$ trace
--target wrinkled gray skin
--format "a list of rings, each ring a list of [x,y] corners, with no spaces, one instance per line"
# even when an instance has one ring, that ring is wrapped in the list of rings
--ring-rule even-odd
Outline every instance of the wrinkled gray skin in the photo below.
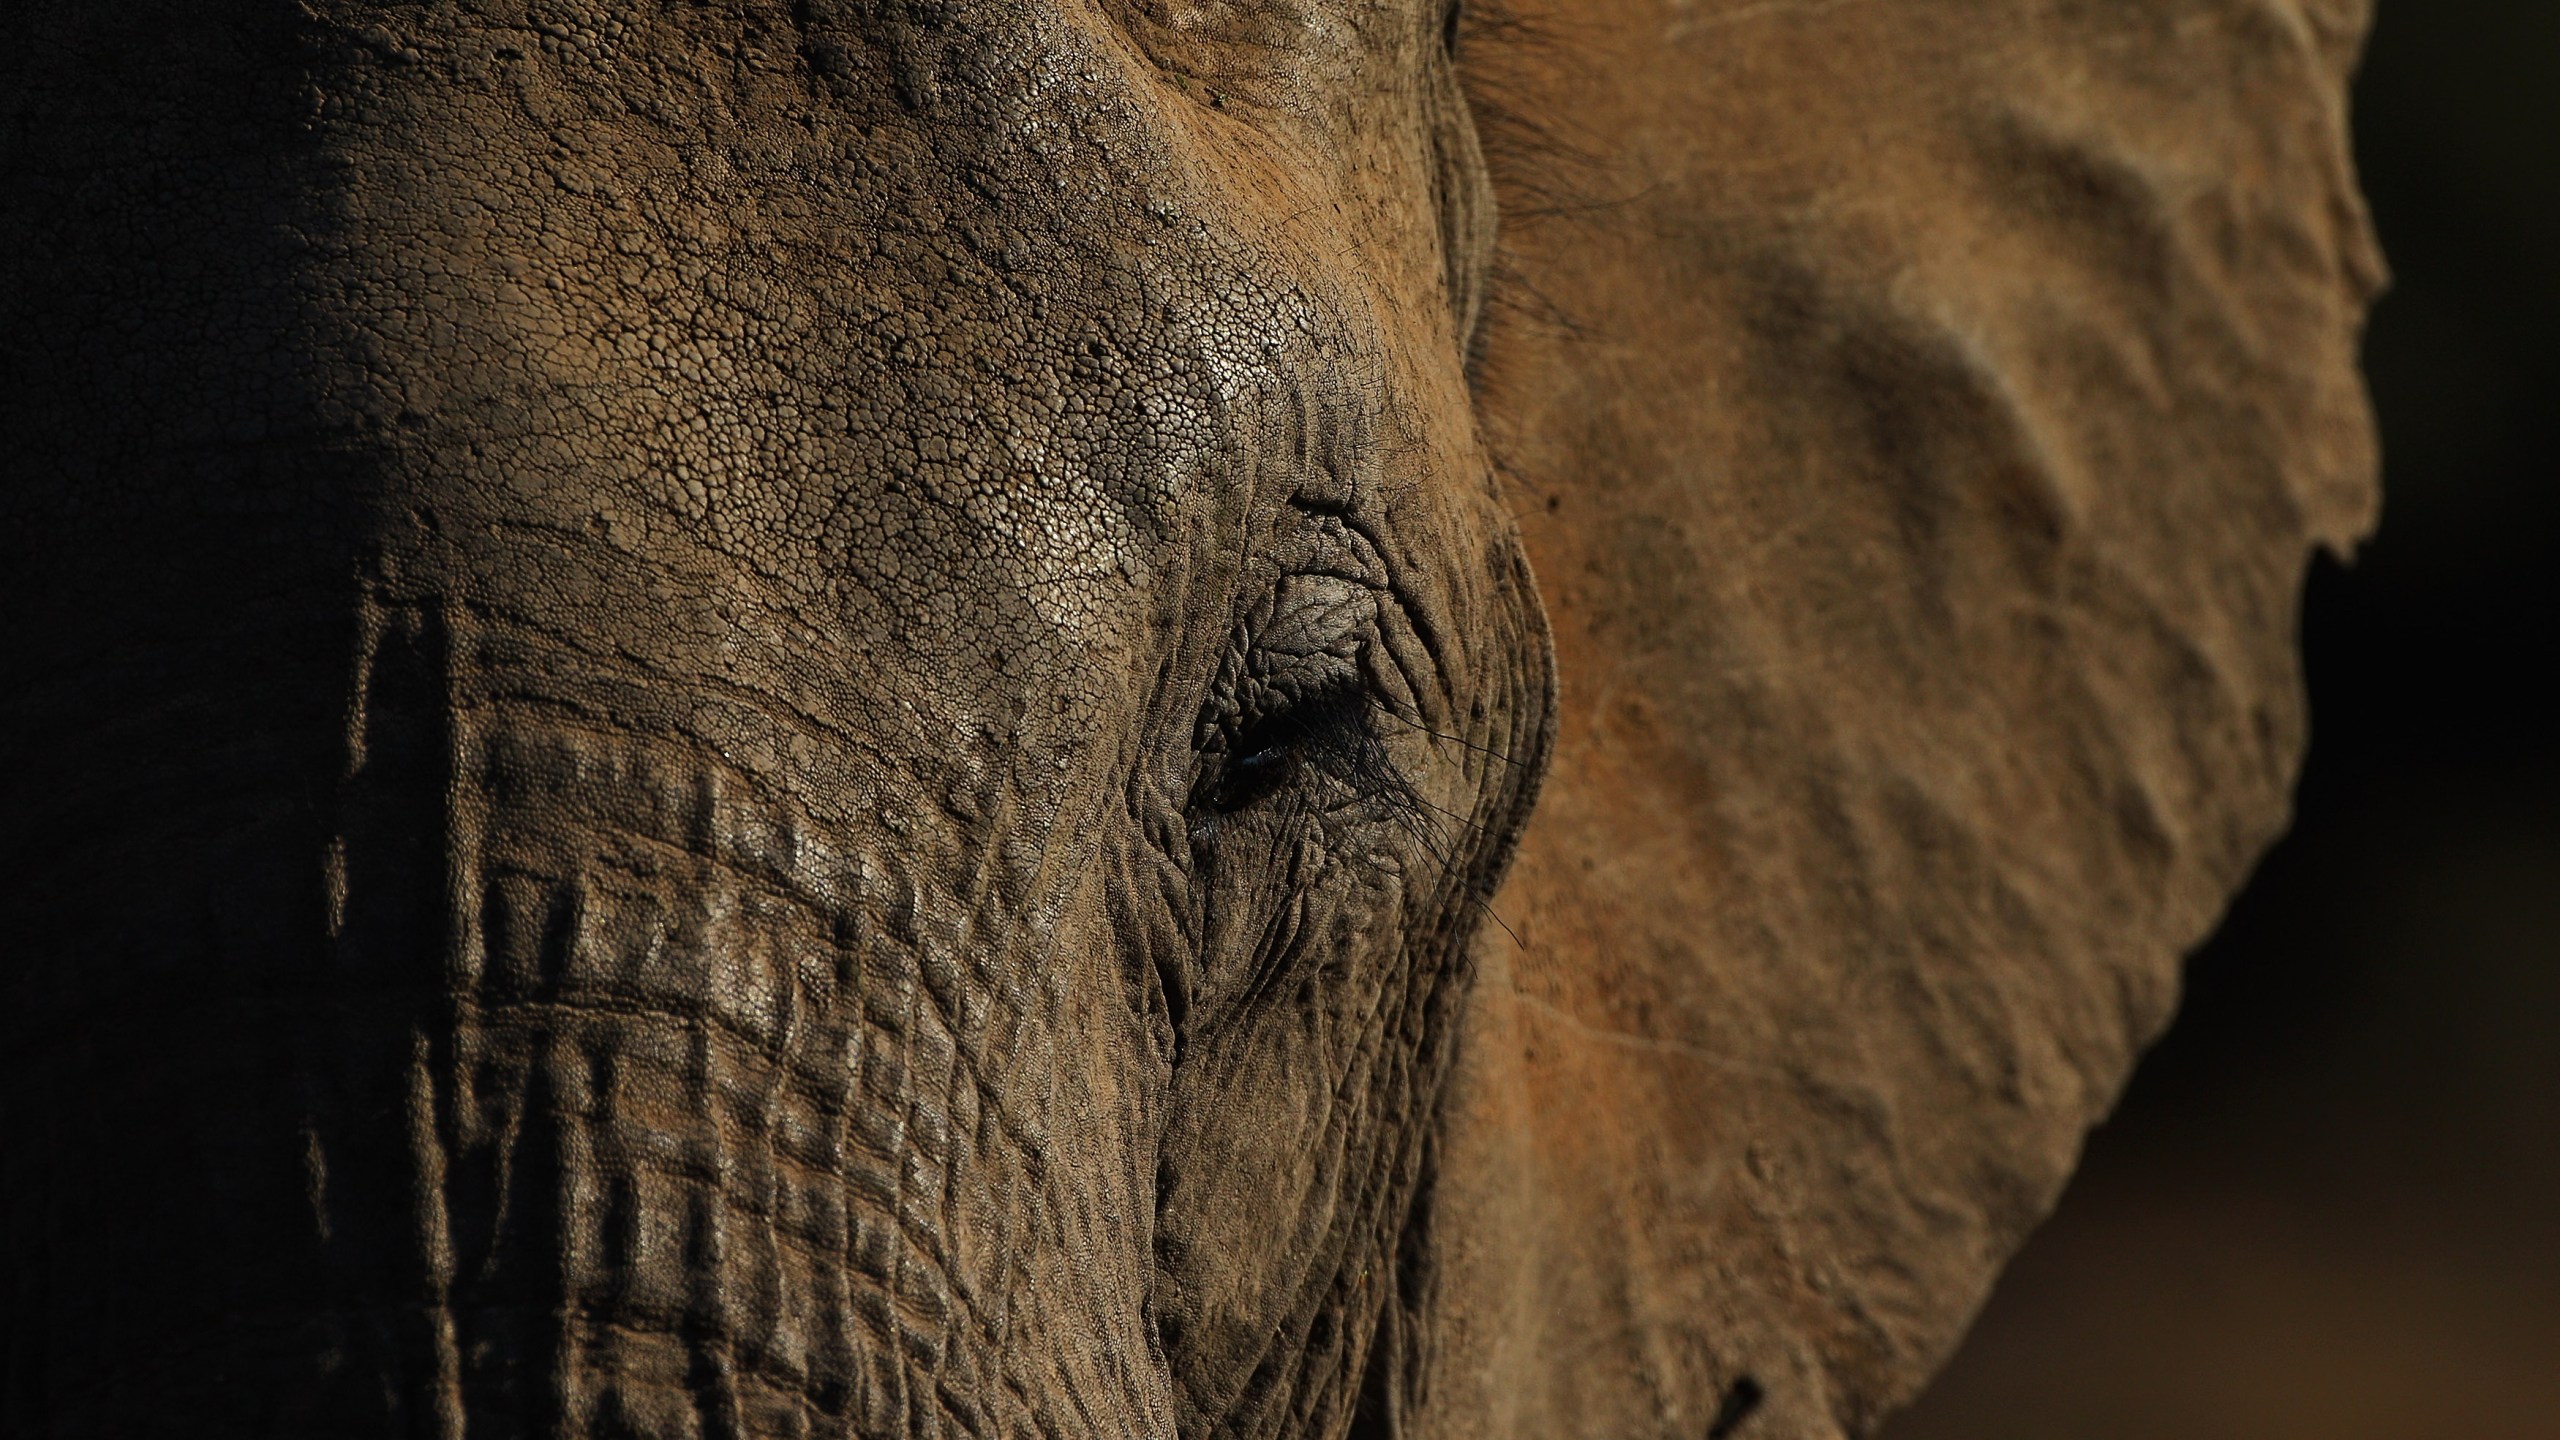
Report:
[[[1418,0],[849,0],[656,8],[548,0],[26,5],[0,20],[0,235],[8,884],[0,1042],[7,1329],[0,1429],[11,1435],[1300,1436],[1388,1422],[1428,1201],[1429,1135],[1471,928],[1525,812],[1549,727],[1544,624],[1474,432],[1463,372],[1491,214],[1436,4]]]

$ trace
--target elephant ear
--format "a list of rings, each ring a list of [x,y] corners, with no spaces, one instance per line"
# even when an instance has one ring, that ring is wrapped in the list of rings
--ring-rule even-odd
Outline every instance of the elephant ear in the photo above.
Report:
[[[2306,731],[2295,646],[2298,594],[2313,548],[2344,549],[2373,519],[2375,446],[2354,349],[2380,271],[2346,149],[2345,85],[2366,17],[2356,0],[1545,0],[1517,28],[1544,36],[1541,57],[1492,32],[1461,63],[1516,67],[1510,102],[1561,127],[1591,206],[1511,233],[1511,308],[1482,355],[1484,427],[1508,469],[1555,636],[1561,709],[1551,776],[1495,912],[1437,1155],[1428,1340],[1414,1350],[1425,1430],[1458,1436],[1783,1437],[1866,1434],[1946,1357],[2005,1257],[2054,1202],[2082,1142],[2173,1008],[2180,967],[2283,822]]]

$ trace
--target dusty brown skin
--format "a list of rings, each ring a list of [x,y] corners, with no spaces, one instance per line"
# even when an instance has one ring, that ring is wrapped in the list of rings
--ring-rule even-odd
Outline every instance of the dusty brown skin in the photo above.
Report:
[[[660,6],[236,4],[17,7],[0,25],[0,314],[8,961],[0,976],[0,1254],[7,1308],[0,1428],[13,1435],[1828,1435],[1858,1432],[1926,1376],[2168,1006],[2175,965],[2277,824],[2302,734],[2288,632],[2304,551],[2364,524],[2371,463],[2350,341],[2371,278],[2336,111],[2358,16],[2289,2],[1865,6],[1623,0],[1528,16],[1545,50],[1421,0],[980,0]],[[1507,87],[1574,153],[1482,157],[1468,97]],[[1565,166],[1592,204],[1576,222],[1496,229]]]
[[[2344,88],[2368,15],[2356,0],[1791,4],[1607,2],[1539,7],[1558,64],[1594,78],[1573,118],[1608,170],[1602,214],[1512,229],[1512,263],[1579,332],[1524,323],[1493,336],[1487,427],[1534,492],[1517,506],[1556,638],[1562,711],[1553,767],[1498,909],[1524,943],[1488,937],[1438,1185],[1444,1257],[1432,1435],[1865,1435],[1943,1361],[2002,1261],[2056,1197],[2082,1140],[2174,1005],[2179,965],[2282,824],[2306,734],[2294,641],[2297,594],[2313,547],[2345,548],[2373,523],[2375,449],[2355,343],[2381,272],[2348,160]]]

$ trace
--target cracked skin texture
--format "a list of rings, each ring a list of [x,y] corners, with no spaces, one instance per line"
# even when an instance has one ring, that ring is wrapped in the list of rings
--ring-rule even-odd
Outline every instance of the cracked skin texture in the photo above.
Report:
[[[2304,733],[2290,635],[2304,557],[2369,523],[2372,457],[2352,338],[2377,272],[2345,162],[2341,89],[2364,16],[2336,0],[1864,4],[1592,0],[1446,43],[1447,13],[1414,0],[837,0],[719,5],[236,3],[19,6],[0,24],[7,483],[0,496],[8,816],[0,1005],[0,1428],[21,1435],[1828,1436],[1864,1433],[1935,1366],[2171,1003],[2176,966],[2277,827]],[[1581,215],[1495,233],[1554,178],[1476,142],[1466,94],[1565,119]]]

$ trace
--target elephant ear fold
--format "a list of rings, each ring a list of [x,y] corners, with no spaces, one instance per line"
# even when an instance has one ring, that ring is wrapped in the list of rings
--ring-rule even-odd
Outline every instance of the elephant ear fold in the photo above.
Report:
[[[1946,1357],[2005,1257],[2053,1203],[2083,1139],[2173,1008],[2180,967],[2284,821],[2306,727],[2294,645],[2299,590],[2313,548],[2344,549],[2373,519],[2375,444],[2354,350],[2381,269],[2351,177],[2343,96],[2365,17],[2361,0],[1534,0],[1516,27],[1479,36],[1461,66],[1510,67],[1509,104],[1561,131],[1588,206],[1509,231],[1508,296],[1481,357],[1483,426],[1506,469],[1555,635],[1561,707],[1552,774],[1478,950],[1483,965],[1437,1156],[1424,1414],[1454,1437],[1863,1435]]]

